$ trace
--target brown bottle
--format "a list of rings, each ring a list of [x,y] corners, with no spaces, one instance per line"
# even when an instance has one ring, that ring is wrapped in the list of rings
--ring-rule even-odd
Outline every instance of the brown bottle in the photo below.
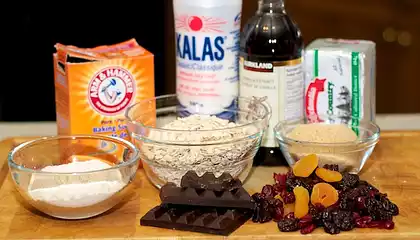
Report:
[[[269,126],[266,132],[259,151],[256,156],[254,162],[255,165],[280,165],[286,163],[283,156],[280,151],[277,141],[274,136],[273,128],[279,121],[304,117],[304,80],[302,60],[304,46],[300,30],[287,14],[285,10],[283,0],[259,0],[259,7],[256,13],[245,25],[241,36],[240,49],[240,95],[246,97],[256,96],[259,97],[268,96],[268,102],[272,108],[272,114]]]

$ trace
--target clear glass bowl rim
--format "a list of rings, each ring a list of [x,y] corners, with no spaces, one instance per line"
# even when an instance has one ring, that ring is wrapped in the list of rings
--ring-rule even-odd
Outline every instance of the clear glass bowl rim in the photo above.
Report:
[[[359,125],[355,128],[361,129],[363,125],[367,125],[373,128],[373,134],[368,137],[364,137],[355,141],[335,143],[331,142],[332,143],[321,143],[306,141],[300,141],[292,139],[286,136],[282,130],[281,132],[281,128],[286,126],[291,125],[299,121],[309,119],[306,117],[302,117],[304,118],[288,120],[281,121],[273,128],[274,134],[277,140],[282,144],[298,144],[306,146],[325,147],[339,147],[352,146],[360,144],[370,144],[368,145],[375,144],[379,139],[381,130],[377,124],[372,121],[366,120],[361,120],[358,118],[351,117],[351,119],[359,119]],[[340,116],[334,115],[324,115],[327,117],[335,119]],[[328,124],[336,124],[334,123],[325,123]]]
[[[38,138],[24,142],[15,147],[9,152],[8,157],[8,163],[10,167],[18,169],[25,172],[34,173],[45,175],[53,175],[66,176],[70,175],[73,176],[77,176],[95,173],[110,171],[121,168],[121,167],[128,166],[134,163],[140,159],[140,153],[136,146],[127,140],[115,137],[102,135],[85,135],[81,134],[79,135],[65,135],[49,136]],[[106,169],[90,171],[70,173],[45,172],[24,167],[14,162],[13,159],[15,154],[24,149],[42,142],[55,141],[53,140],[66,139],[72,140],[79,139],[86,139],[101,140],[110,141],[118,144],[124,144],[129,147],[132,152],[134,153],[130,159]]]
[[[184,132],[193,132],[197,133],[204,132],[222,132],[227,130],[240,129],[260,123],[265,120],[270,118],[271,114],[271,107],[266,100],[258,104],[260,104],[264,107],[265,111],[264,116],[255,121],[237,126],[233,127],[224,128],[211,130],[177,130],[161,128],[153,127],[146,125],[142,124],[142,123],[135,120],[131,119],[130,115],[130,111],[137,106],[154,100],[158,100],[168,98],[172,98],[178,96],[178,94],[166,94],[168,95],[163,95],[143,100],[135,103],[126,109],[125,116],[126,120],[132,124],[147,129],[152,130],[156,130],[164,132],[173,132],[177,133]],[[238,99],[242,99],[246,100],[251,101],[251,98],[243,97],[231,96]],[[237,110],[232,110],[233,112],[237,112]]]

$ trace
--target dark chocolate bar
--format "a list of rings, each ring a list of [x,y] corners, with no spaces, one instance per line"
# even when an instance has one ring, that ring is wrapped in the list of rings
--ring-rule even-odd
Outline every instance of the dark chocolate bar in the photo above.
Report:
[[[253,209],[254,205],[248,192],[242,187],[236,188],[229,190],[226,189],[221,191],[210,190],[201,188],[183,187],[178,187],[172,183],[168,183],[161,188],[160,193],[160,198],[163,203],[171,204],[190,205],[200,206],[215,207],[238,208],[244,208]]]
[[[242,183],[239,179],[235,179],[228,173],[224,173],[217,178],[216,178],[214,174],[210,172],[205,173],[200,178],[195,171],[189,171],[181,178],[181,187],[212,190],[215,191],[219,191],[232,190],[236,188],[242,188]]]
[[[170,229],[206,233],[228,236],[230,234],[246,222],[252,215],[252,210],[246,209],[211,208],[205,207],[200,207],[162,204],[152,209],[141,218],[140,223],[143,226],[150,226]]]

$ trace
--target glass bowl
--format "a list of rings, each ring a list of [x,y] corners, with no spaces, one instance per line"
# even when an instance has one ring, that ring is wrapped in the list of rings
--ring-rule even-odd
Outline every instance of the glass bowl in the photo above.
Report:
[[[77,135],[73,136],[63,136],[45,137],[23,143],[16,147],[9,153],[8,162],[12,178],[18,191],[25,201],[40,211],[54,217],[64,219],[82,219],[92,217],[105,212],[121,202],[131,189],[131,183],[135,177],[139,162],[139,153],[136,147],[128,141],[112,137],[97,135]],[[90,160],[98,160],[95,165]],[[77,168],[74,164],[80,164]]]
[[[304,118],[279,122],[274,129],[274,133],[279,145],[280,149],[289,165],[293,166],[297,160],[306,155],[311,154],[317,154],[319,158],[320,166],[327,164],[337,164],[342,172],[359,173],[372,153],[380,137],[380,128],[374,122],[348,117],[344,118],[341,116],[319,116],[319,119],[315,120],[312,118]],[[310,123],[333,124],[343,124],[354,131],[357,136],[357,141],[335,143],[333,142],[327,142],[321,143],[317,142],[299,141],[293,139],[288,136],[291,131],[297,126],[301,124],[312,124]]]
[[[193,170],[199,175],[209,172],[214,173],[217,177],[224,172],[230,173],[234,178],[238,178],[244,183],[252,167],[254,157],[259,148],[263,134],[267,127],[271,111],[270,107],[263,99],[251,98],[236,98],[231,106],[227,107],[222,106],[218,108],[213,105],[212,112],[220,112],[217,116],[209,113],[209,109],[197,105],[194,109],[187,108],[181,105],[176,94],[172,94],[141,101],[127,109],[126,115],[128,131],[131,135],[132,140],[139,149],[144,169],[147,176],[154,185],[159,188],[168,182],[172,182],[179,185],[182,177],[187,171]],[[202,117],[218,117],[230,125],[211,129],[190,130],[183,130],[179,128],[168,128],[167,124],[179,118],[187,117],[192,115]],[[196,100],[192,96],[192,101],[200,102],[198,95]]]

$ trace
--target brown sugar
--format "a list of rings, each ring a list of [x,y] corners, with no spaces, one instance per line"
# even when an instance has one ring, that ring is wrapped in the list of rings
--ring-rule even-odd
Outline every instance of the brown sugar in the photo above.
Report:
[[[313,123],[311,124],[305,124],[297,125],[287,136],[288,138],[298,142],[289,144],[288,150],[292,157],[296,160],[311,154],[316,154],[319,159],[319,166],[323,166],[325,164],[338,164],[341,171],[356,171],[360,164],[359,159],[363,153],[358,151],[357,146],[358,137],[352,129],[346,125],[342,124],[335,124]]]
[[[346,125],[342,124],[332,124],[314,123],[312,124],[302,124],[295,127],[288,135],[288,137],[294,140],[299,141],[319,143],[342,143],[356,141],[358,136]]]

